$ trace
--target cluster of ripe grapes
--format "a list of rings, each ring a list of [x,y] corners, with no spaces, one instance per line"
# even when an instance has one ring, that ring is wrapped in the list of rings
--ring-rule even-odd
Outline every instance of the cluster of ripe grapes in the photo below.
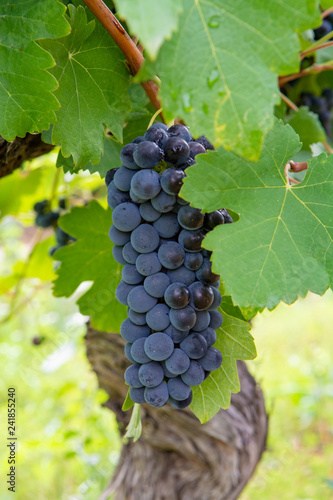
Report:
[[[124,266],[122,270],[122,279],[116,290],[116,296],[119,302],[128,306],[128,318],[121,324],[121,334],[126,342],[125,353],[132,365],[125,371],[125,381],[130,387],[130,397],[136,403],[162,406],[168,402],[175,408],[182,409],[189,405],[192,399],[191,387],[201,384],[210,372],[219,368],[222,362],[222,355],[213,345],[216,340],[216,331],[222,324],[222,315],[216,309],[221,305],[221,295],[219,291],[219,276],[213,273],[211,268],[210,253],[202,248],[202,242],[207,232],[220,224],[234,222],[225,209],[205,214],[194,208],[178,196],[187,167],[195,163],[195,155],[214,148],[203,136],[194,142],[189,131],[185,126],[178,124],[168,128],[164,124],[158,123],[151,126],[143,136],[137,138],[123,148],[120,155],[123,165],[118,169],[111,169],[105,178],[108,189],[108,204],[113,209],[110,239],[114,243],[113,254],[116,261]]]
[[[58,219],[60,216],[61,211],[66,209],[66,201],[63,197],[58,201],[59,210],[55,211],[50,209],[50,203],[48,200],[44,200],[37,202],[34,206],[34,210],[36,213],[35,224],[40,227],[44,228],[53,227],[55,230],[55,235],[57,244],[49,249],[50,257],[54,254],[56,250],[76,240],[60,228],[57,224]]]
[[[332,117],[331,113],[333,106],[333,90],[329,88],[325,88],[322,92],[321,96],[316,96],[308,92],[304,92],[301,94],[299,104],[304,106],[308,106],[310,110],[318,115],[319,119],[325,130],[328,138],[332,138]]]

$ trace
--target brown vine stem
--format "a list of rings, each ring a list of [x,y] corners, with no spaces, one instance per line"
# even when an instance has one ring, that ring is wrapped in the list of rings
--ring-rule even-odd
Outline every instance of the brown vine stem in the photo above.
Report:
[[[294,111],[298,111],[299,109],[297,105],[293,103],[290,99],[281,92],[280,91],[280,96],[283,101]]]
[[[125,56],[129,66],[132,75],[137,74],[144,61],[144,57],[134,42],[117,19],[102,0],[82,0],[101,23],[113,39]],[[157,96],[159,88],[153,81],[141,82],[141,84],[156,110],[161,109],[161,104]],[[160,112],[160,118],[164,121],[163,115]]]
[[[300,172],[306,170],[308,167],[307,162],[295,162],[291,160],[289,163],[290,163],[290,170],[293,172]]]
[[[280,91],[280,96],[283,101],[294,111],[298,111],[299,110],[298,106],[294,103],[286,96],[281,92]],[[322,143],[329,154],[333,154],[333,149],[326,141],[322,142]]]
[[[299,184],[300,182],[300,181],[289,176],[288,173],[291,169],[291,162],[287,162],[284,168],[284,172],[287,182],[288,185],[290,185],[290,183]]]
[[[332,65],[324,64],[320,65],[314,64],[308,68],[300,71],[300,72],[293,74],[281,77],[279,77],[279,86],[281,87],[286,83],[293,80],[306,76],[313,73],[318,73],[327,70],[333,70],[333,66]]]
[[[326,18],[329,14],[333,13],[333,7],[328,8],[327,10],[323,11],[321,15],[322,19]]]
[[[306,55],[314,52],[325,48],[333,45],[333,41],[328,41],[312,48],[310,48],[300,53],[300,58],[303,59]]]

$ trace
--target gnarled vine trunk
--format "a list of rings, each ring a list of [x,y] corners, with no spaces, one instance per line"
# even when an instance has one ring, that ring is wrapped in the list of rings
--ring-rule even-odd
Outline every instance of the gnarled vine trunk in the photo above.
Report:
[[[24,138],[16,137],[13,141],[9,142],[4,139],[0,136],[0,178],[11,174],[15,169],[19,168],[24,161],[40,156],[47,153],[55,147],[49,144],[44,143],[41,139],[41,134],[33,134],[27,133]]]
[[[143,429],[141,438],[135,443],[131,441],[124,444],[118,466],[109,485],[99,500],[107,500],[112,492],[115,500],[236,500],[252,475],[265,447],[268,421],[262,392],[242,361],[238,365],[241,386],[241,391],[233,396],[229,410],[222,410],[206,424],[202,425],[189,410],[176,410],[168,406],[162,408],[142,407]],[[86,341],[88,358],[98,378],[99,384],[110,396],[106,404],[116,415],[122,434],[128,423],[131,412],[122,412],[121,408],[127,392],[123,377],[124,371],[129,364],[123,353],[124,341],[119,335],[96,331],[89,326]]]

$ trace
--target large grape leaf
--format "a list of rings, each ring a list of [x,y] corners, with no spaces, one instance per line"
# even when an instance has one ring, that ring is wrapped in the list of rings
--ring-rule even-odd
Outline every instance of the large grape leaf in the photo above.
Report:
[[[117,6],[117,12],[121,18],[125,19],[132,33],[138,36],[145,49],[154,60],[162,44],[165,39],[170,39],[172,32],[177,29],[179,15],[182,10],[182,0],[164,0],[162,3],[155,0],[136,0],[134,3],[133,0],[118,0],[114,2]]]
[[[106,134],[104,141],[104,152],[100,161],[95,166],[90,162],[81,168],[83,170],[88,170],[92,173],[98,172],[102,178],[104,178],[108,170],[112,168],[120,167],[122,163],[120,159],[120,152],[123,146],[140,135],[144,135],[151,117],[151,116],[147,114],[138,118],[127,121],[123,131],[123,144],[117,141],[112,137]],[[63,167],[64,172],[77,173],[79,169],[75,164],[72,156],[65,158],[60,151],[59,152],[56,164],[57,167]]]
[[[52,38],[66,35],[71,28],[63,16],[65,9],[64,5],[54,0],[27,0],[20,2],[13,0],[0,0],[0,58],[1,62],[0,71],[0,133],[6,140],[11,141],[17,136],[24,137],[27,132],[34,132],[43,130],[55,121],[55,112],[59,107],[59,103],[52,93],[57,87],[57,80],[46,70],[54,66],[54,59],[34,41],[45,37]]]
[[[71,212],[61,217],[59,225],[68,233],[75,237],[77,241],[71,245],[61,248],[54,254],[54,258],[60,261],[61,265],[57,270],[58,277],[54,282],[53,294],[58,297],[62,296],[69,297],[83,281],[93,281],[93,285],[77,302],[82,314],[89,315],[93,326],[98,329],[115,332],[119,331],[121,322],[126,318],[126,308],[117,302],[115,295],[115,289],[121,278],[121,268],[114,260],[112,254],[112,244],[109,239],[108,233],[111,222],[111,209],[104,209],[97,201],[92,201],[88,206],[73,208]]]
[[[241,319],[241,312],[233,307],[238,317],[229,315],[224,309],[224,302],[233,305],[229,297],[223,297],[222,303],[220,311],[223,315],[223,323],[221,327],[217,332],[217,340],[214,346],[218,348],[222,354],[223,358],[222,366],[217,370],[211,373],[209,377],[199,386],[192,388],[193,396],[193,400],[190,406],[192,410],[202,423],[206,422],[216,414],[220,408],[229,408],[231,393],[239,392],[240,388],[236,361],[252,359],[256,358],[256,350],[253,338],[250,333],[250,325]]]
[[[178,31],[170,41],[163,44],[157,58],[155,69],[162,82],[161,96],[165,117],[169,120],[179,116],[190,126],[194,136],[205,134],[217,146],[221,145],[253,160],[258,159],[265,134],[273,125],[273,106],[279,102],[279,90],[276,77],[298,71],[300,43],[296,32],[319,25],[321,21],[317,2],[310,0],[251,0],[237,0],[183,0],[184,11],[180,18]]]
[[[285,165],[301,147],[297,135],[289,125],[277,121],[273,129],[267,134],[261,156],[257,163],[251,162],[223,149],[197,157],[198,164],[186,170],[187,176],[180,195],[208,212],[226,206],[240,214],[239,222],[218,227],[208,234],[204,243],[205,247],[213,251],[214,270],[221,274],[226,294],[231,295],[235,304],[245,307],[267,307],[272,310],[281,300],[291,304],[299,296],[305,296],[308,290],[322,295],[332,282],[333,274],[333,156],[327,157],[325,153],[309,161],[307,174],[303,182],[298,185],[289,185],[284,174]]]
[[[123,164],[120,159],[120,151],[123,145],[106,135],[104,141],[104,152],[102,157],[98,164],[94,165],[90,162],[81,169],[88,170],[92,174],[98,172],[103,179],[109,169],[119,167]],[[56,164],[57,168],[63,167],[65,173],[69,172],[73,174],[78,172],[78,168],[75,164],[72,156],[65,158],[62,154],[60,149]]]
[[[69,5],[69,22],[71,26],[71,32],[68,36],[54,40],[44,40],[40,43],[55,58],[56,66],[50,70],[59,82],[59,87],[55,94],[61,104],[61,108],[57,113],[57,121],[53,127],[52,138],[54,144],[61,144],[62,155],[68,158],[71,154],[78,169],[84,166],[90,161],[94,164],[98,163],[103,152],[104,134],[104,124],[108,127],[116,138],[121,141],[124,119],[130,108],[130,101],[127,91],[129,83],[129,73],[124,63],[124,58],[120,50],[105,29],[97,22],[93,21],[87,22],[87,18],[84,8],[80,6],[76,9],[73,5]]]

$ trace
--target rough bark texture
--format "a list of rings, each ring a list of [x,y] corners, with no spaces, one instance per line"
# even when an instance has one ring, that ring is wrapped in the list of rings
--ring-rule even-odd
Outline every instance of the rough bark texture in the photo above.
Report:
[[[14,141],[8,142],[0,136],[0,178],[11,174],[15,169],[19,168],[24,161],[43,155],[52,150],[54,146],[44,143],[41,139],[41,134],[34,134],[27,133],[27,135],[23,138],[16,137]]]
[[[268,422],[262,392],[242,361],[238,365],[242,391],[232,396],[231,407],[227,410],[222,410],[206,424],[201,425],[195,416],[188,410],[177,411],[167,405],[162,408],[142,407],[143,431],[141,438],[136,443],[130,442],[124,445],[116,472],[100,500],[107,500],[112,492],[115,500],[236,500],[252,475],[265,447]],[[124,342],[120,336],[97,331],[89,328],[86,338],[88,359],[97,375],[100,386],[111,396],[106,404],[116,415],[121,432],[125,430],[131,412],[122,412],[121,407],[127,392],[123,377],[124,371],[129,364],[123,354]]]

